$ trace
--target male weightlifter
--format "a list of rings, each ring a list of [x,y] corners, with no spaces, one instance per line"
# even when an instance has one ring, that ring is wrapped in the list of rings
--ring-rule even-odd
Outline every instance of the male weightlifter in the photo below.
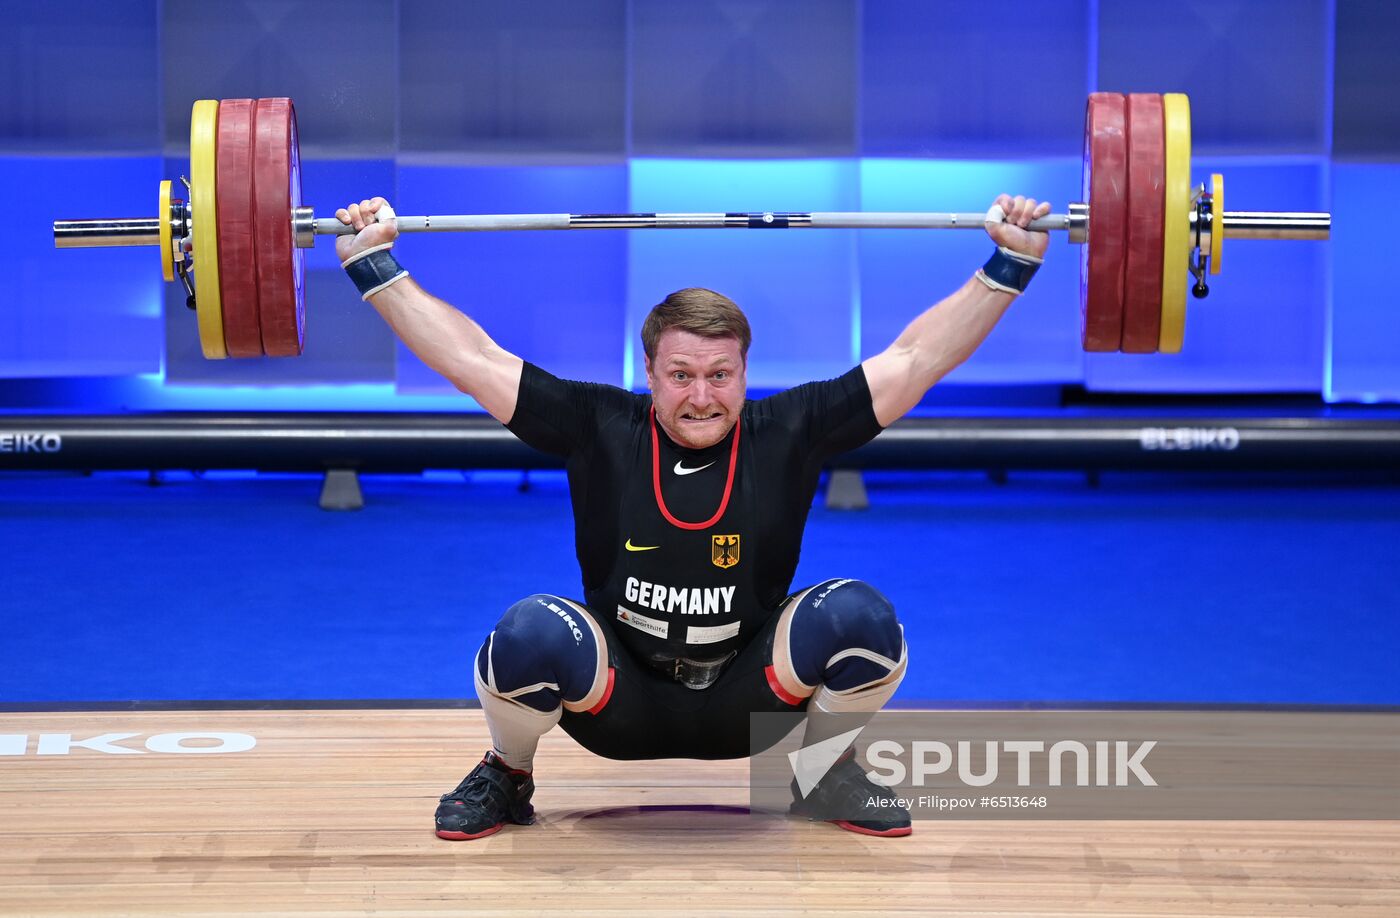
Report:
[[[806,711],[806,743],[837,734],[833,715],[877,712],[893,696],[908,663],[902,628],[888,599],[866,582],[833,578],[790,594],[807,516],[824,462],[865,443],[916,405],[930,387],[972,354],[1036,272],[1049,236],[1025,228],[1051,208],[1032,199],[1001,195],[988,214],[987,231],[998,247],[986,264],[953,293],[915,318],[889,347],[834,380],[809,383],[755,402],[745,401],[750,326],[740,307],[718,293],[694,287],[673,293],[652,309],[641,329],[650,396],[598,384],[561,380],[499,347],[474,320],[420,288],[389,251],[399,231],[383,197],[351,204],[335,214],[358,233],[337,237],[336,250],[352,280],[410,349],[529,445],[566,459],[585,601],[537,592],[510,606],[474,657],[474,681],[494,743],[481,762],[436,808],[436,834],[445,839],[476,839],[533,819],[533,760],[540,737],[557,724],[595,754],[617,759],[671,758],[723,759],[748,756],[749,713]],[[862,800],[861,817],[836,824],[868,835],[899,836],[911,833],[910,816],[867,778],[849,750],[806,798],[794,794],[793,813],[818,817],[837,801]]]

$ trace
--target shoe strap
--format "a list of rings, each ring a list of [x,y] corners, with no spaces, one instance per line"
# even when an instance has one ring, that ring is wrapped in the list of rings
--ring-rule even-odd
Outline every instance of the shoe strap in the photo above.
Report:
[[[507,773],[483,762],[477,770],[480,778],[484,779],[494,786],[509,798],[518,793],[518,786]]]

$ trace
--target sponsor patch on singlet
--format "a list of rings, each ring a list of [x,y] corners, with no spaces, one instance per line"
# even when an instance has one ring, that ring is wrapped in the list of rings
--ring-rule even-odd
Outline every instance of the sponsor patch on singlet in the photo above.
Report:
[[[740,631],[741,623],[737,621],[729,624],[716,626],[692,626],[687,629],[686,638],[686,644],[706,644],[719,642],[737,635]]]
[[[617,619],[641,631],[662,639],[666,639],[668,632],[668,622],[640,614],[619,604],[617,608]]]

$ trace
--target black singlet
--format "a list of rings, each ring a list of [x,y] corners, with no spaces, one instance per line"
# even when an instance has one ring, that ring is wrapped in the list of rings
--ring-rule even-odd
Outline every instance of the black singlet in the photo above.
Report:
[[[831,456],[869,442],[880,430],[863,370],[858,366],[834,380],[810,383],[744,405],[740,423],[723,441],[702,451],[676,446],[651,418],[652,397],[601,384],[563,381],[526,362],[510,430],[527,445],[566,458],[585,601],[595,615],[608,617],[627,647],[642,659],[676,658],[715,659],[743,645],[779,607],[789,591],[799,557],[803,531],[823,465]],[[724,499],[732,454],[735,461],[732,490],[722,515],[713,520]],[[657,500],[653,473],[659,471],[661,501]],[[654,464],[653,437],[660,450]]]

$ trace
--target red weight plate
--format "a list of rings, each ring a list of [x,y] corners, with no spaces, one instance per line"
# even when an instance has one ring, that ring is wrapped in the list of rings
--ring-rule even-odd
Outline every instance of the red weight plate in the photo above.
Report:
[[[296,119],[291,100],[286,98],[257,99],[255,110],[254,181],[258,288],[263,352],[270,356],[296,356],[302,354],[304,337],[304,258],[302,250],[295,246],[292,231],[292,209],[300,204],[300,174]]]
[[[1122,93],[1094,93],[1089,97],[1086,113],[1083,183],[1083,191],[1089,206],[1089,237],[1081,256],[1081,290],[1082,342],[1086,351],[1117,351],[1121,344],[1126,219],[1127,215],[1127,173],[1126,102]]]
[[[223,329],[229,357],[260,357],[263,353],[260,326],[257,270],[254,235],[253,168],[253,99],[230,99],[219,101],[218,116],[215,190],[218,218],[217,239]]]
[[[1122,340],[1122,350],[1131,353],[1153,353],[1157,351],[1161,325],[1162,281],[1165,221],[1165,145],[1163,123],[1163,104],[1160,94],[1134,94],[1127,98],[1128,194]]]

